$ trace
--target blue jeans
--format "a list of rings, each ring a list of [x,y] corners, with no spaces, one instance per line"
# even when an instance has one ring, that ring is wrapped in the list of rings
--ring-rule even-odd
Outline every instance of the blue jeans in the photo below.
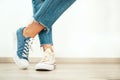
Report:
[[[48,44],[53,45],[52,34],[52,26],[55,22],[62,14],[65,10],[69,8],[76,0],[32,0],[33,8],[33,17],[35,21],[39,23],[45,27],[45,29],[43,30],[38,34],[40,41],[41,46],[45,44]]]

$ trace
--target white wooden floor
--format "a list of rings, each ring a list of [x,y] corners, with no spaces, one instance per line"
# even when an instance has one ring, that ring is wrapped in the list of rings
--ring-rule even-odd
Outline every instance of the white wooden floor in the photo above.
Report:
[[[29,68],[26,70],[19,70],[16,66],[15,64],[11,63],[0,63],[0,80],[120,80],[120,64],[57,64],[57,66],[56,70],[52,71],[35,71],[34,68],[35,64],[30,64]]]

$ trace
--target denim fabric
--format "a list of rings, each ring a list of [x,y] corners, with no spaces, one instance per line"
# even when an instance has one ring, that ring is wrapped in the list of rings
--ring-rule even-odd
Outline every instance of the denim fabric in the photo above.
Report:
[[[41,45],[45,44],[49,44],[53,45],[52,36],[52,26],[55,22],[62,14],[64,11],[65,13],[65,10],[69,8],[76,0],[32,0],[33,7],[33,11],[34,15],[33,13],[34,20],[44,26],[46,29],[41,31],[38,35],[39,35],[39,37]]]

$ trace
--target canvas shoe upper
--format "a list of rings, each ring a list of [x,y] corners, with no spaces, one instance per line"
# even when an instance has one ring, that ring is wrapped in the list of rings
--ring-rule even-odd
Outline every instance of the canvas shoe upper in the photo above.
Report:
[[[25,28],[19,28],[17,31],[16,36],[17,34],[17,53],[14,58],[15,63],[19,66],[18,67],[23,69],[27,68],[29,64],[28,60],[29,50],[30,46],[32,43],[32,38],[28,37],[27,38],[23,36],[23,29]]]
[[[41,60],[35,67],[35,70],[46,70],[50,71],[55,69],[55,56],[53,52],[50,52],[52,51],[48,48],[49,49],[45,49],[47,50],[45,51]]]

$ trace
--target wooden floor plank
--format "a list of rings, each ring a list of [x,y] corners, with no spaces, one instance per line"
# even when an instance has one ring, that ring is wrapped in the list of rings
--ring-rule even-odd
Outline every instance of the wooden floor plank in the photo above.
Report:
[[[26,70],[22,70],[18,69],[16,65],[12,63],[0,63],[0,80],[120,80],[120,64],[57,64],[57,66],[56,70],[52,71],[35,71],[34,68],[35,64],[30,64],[29,68]]]

